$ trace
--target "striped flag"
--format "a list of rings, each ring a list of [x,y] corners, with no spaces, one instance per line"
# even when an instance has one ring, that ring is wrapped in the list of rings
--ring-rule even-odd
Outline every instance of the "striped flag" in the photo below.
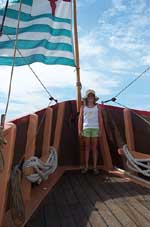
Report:
[[[72,37],[72,0],[22,0],[22,6],[20,18],[20,23],[18,33],[17,49],[20,51],[22,56],[21,57],[17,50],[16,56],[15,65],[18,66],[23,65],[30,64],[34,62],[41,62],[47,64],[57,64],[73,66],[75,65],[74,61],[74,57]],[[2,34],[0,37],[0,65],[12,65],[14,50],[14,45],[16,37],[16,31],[18,20],[18,15],[20,0],[9,0],[9,4],[7,10],[4,24]],[[6,0],[0,0],[0,26],[3,19],[4,11]]]

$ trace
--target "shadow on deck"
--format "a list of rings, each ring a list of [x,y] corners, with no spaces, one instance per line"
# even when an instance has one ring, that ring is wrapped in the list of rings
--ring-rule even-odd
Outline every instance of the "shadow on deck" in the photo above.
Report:
[[[112,175],[107,175],[103,172],[100,176],[94,176],[90,173],[86,175],[81,175],[79,171],[71,171],[64,174],[49,194],[39,209],[25,226],[28,227],[54,227],[58,226],[65,227],[96,227],[111,226],[115,227],[124,226],[145,226],[150,227],[150,193],[149,189],[140,186],[133,183],[129,182],[122,178],[116,177]]]

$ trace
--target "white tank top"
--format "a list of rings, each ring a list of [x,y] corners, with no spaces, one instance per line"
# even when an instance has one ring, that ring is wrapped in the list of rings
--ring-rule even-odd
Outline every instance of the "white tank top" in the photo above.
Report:
[[[83,109],[83,129],[90,128],[99,128],[98,113],[98,108],[96,104],[94,107],[90,108],[86,106]]]

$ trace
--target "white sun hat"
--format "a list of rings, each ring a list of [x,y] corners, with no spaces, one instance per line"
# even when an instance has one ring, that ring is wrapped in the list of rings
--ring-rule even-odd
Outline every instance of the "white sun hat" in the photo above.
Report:
[[[93,94],[95,97],[96,102],[98,100],[100,99],[96,96],[96,95],[94,90],[90,89],[88,89],[85,93],[85,97],[84,95],[83,100],[87,99],[87,98],[89,94]]]

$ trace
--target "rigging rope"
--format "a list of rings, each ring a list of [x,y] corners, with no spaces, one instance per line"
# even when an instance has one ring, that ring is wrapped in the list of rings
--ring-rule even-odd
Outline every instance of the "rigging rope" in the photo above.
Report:
[[[41,80],[37,75],[33,69],[30,64],[28,64],[27,60],[25,58],[17,47],[16,48],[16,49],[19,54],[23,59],[26,64],[29,68],[40,83],[48,95],[49,96],[49,100],[53,101],[54,100],[57,104],[58,100],[53,97],[48,90],[44,84]],[[13,41],[10,37],[5,31],[4,29],[5,35],[7,35],[8,39],[11,41]]]
[[[148,66],[144,71],[133,80],[127,85],[119,92],[113,97],[112,98],[101,102],[103,104],[111,101],[114,102],[117,100],[116,98],[130,86],[141,77],[148,71],[150,70],[150,66]]]
[[[129,87],[136,81],[141,77],[148,71],[150,70],[150,66],[148,66],[144,71],[133,80],[127,85],[119,92],[113,97],[116,98],[117,97]]]
[[[10,99],[11,90],[12,84],[13,75],[15,63],[16,55],[17,42],[18,38],[18,33],[20,22],[21,10],[22,4],[22,0],[20,0],[19,9],[18,17],[18,21],[16,31],[16,38],[14,44],[14,49],[13,60],[12,64],[11,73],[9,85],[9,88],[7,100],[5,111],[5,118],[6,120],[7,110],[8,112],[8,107]]]
[[[4,12],[2,20],[2,22],[0,30],[0,37],[2,35],[4,24],[7,10],[8,6],[9,0],[7,0],[5,5]]]
[[[139,118],[141,119],[150,126],[150,121],[146,119],[142,116],[141,115],[136,113],[136,111],[134,111],[134,110],[129,108],[122,104],[116,101],[114,101],[114,102],[122,107],[123,107],[130,110],[132,112]]]

